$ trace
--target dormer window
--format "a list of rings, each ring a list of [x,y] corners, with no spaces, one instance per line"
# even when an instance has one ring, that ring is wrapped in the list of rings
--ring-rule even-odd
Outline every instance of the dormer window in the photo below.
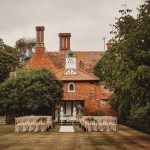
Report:
[[[68,92],[75,92],[75,84],[72,82],[68,84]]]

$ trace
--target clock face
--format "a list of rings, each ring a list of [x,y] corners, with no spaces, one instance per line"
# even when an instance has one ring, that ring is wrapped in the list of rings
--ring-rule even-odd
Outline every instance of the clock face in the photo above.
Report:
[[[76,57],[67,57],[66,60],[65,68],[68,69],[76,69]]]

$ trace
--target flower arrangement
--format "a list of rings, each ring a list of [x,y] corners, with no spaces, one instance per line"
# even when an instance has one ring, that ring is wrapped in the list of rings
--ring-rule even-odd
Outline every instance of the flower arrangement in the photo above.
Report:
[[[89,118],[84,119],[89,122],[93,122],[97,123],[97,120],[92,117],[87,117]]]

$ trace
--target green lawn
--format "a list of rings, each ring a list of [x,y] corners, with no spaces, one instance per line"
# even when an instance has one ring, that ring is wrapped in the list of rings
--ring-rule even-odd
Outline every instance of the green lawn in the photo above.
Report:
[[[39,133],[15,133],[14,130],[14,125],[6,125],[0,124],[0,150],[150,150],[150,136],[141,132],[132,129],[125,126],[119,125],[118,126],[118,131],[116,132],[99,132],[91,133],[83,132],[76,124],[75,129],[76,133],[59,133],[59,125],[56,126],[51,132]]]

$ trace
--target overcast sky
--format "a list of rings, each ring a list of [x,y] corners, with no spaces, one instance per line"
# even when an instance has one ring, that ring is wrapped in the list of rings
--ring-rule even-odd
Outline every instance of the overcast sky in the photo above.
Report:
[[[59,49],[59,42],[58,33],[63,32],[70,32],[72,36],[71,39],[71,50],[103,50],[103,42],[102,38],[105,36],[107,42],[111,37],[109,33],[111,29],[109,25],[115,23],[115,17],[119,15],[118,10],[123,8],[122,4],[127,4],[128,8],[133,10],[132,13],[134,15],[138,14],[136,9],[139,5],[143,3],[143,0],[0,0],[0,38],[2,38],[6,44],[13,46],[15,45],[15,41],[22,37],[31,38],[35,38],[35,26],[41,25],[45,26],[45,46],[48,51],[54,51]]]

